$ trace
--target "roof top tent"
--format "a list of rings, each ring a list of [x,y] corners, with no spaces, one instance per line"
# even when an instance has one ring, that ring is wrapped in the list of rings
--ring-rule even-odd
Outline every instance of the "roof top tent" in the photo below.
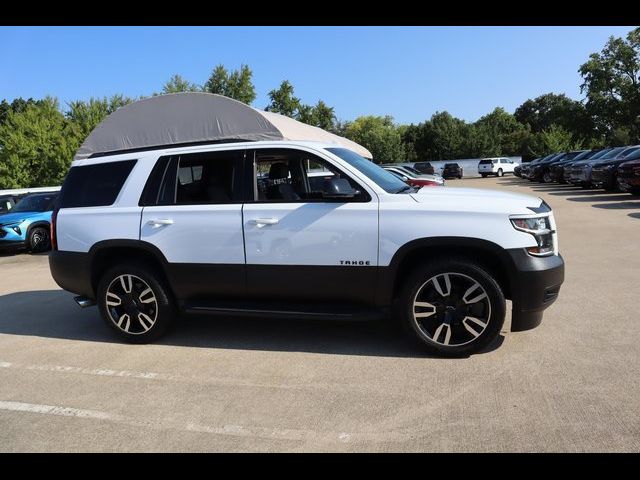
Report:
[[[218,143],[242,141],[293,140],[318,141],[344,147],[354,151],[364,157],[371,159],[372,155],[367,149],[354,142],[316,127],[308,125],[282,115],[253,108],[243,103],[221,95],[198,92],[188,92],[155,96],[134,102],[118,109],[103,120],[86,139],[77,152],[74,161],[119,152],[193,144]]]

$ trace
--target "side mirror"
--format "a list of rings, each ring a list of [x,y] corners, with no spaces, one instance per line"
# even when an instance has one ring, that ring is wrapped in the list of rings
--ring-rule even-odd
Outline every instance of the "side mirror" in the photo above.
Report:
[[[355,197],[359,192],[353,189],[348,181],[343,178],[332,178],[324,181],[323,197],[329,199],[350,199]]]

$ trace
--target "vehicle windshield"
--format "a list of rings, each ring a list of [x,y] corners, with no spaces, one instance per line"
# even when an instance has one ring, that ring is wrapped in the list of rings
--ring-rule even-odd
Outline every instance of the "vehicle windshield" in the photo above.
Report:
[[[409,166],[404,165],[401,167],[405,170],[410,172],[414,174],[421,175],[421,172],[414,168]]]
[[[640,149],[637,149],[627,156],[625,156],[625,160],[631,161],[629,160],[635,160],[640,158]]]
[[[57,196],[58,195],[45,194],[43,195],[34,195],[28,196],[19,201],[10,212],[45,212],[53,209],[53,203]]]
[[[587,150],[580,153],[573,158],[573,161],[578,161],[587,158],[591,158],[594,154],[595,156],[596,152],[592,150]]]
[[[623,151],[628,147],[618,147],[611,149],[609,152],[602,156],[597,159],[601,160],[606,160],[610,159],[615,158]]]
[[[400,193],[411,189],[400,179],[391,172],[386,170],[369,160],[346,148],[327,148],[326,150],[337,156],[366,176],[388,193]]]
[[[583,160],[593,160],[602,158],[604,156],[609,153],[612,149],[611,148],[607,148],[597,152],[592,156],[588,158],[584,158]]]

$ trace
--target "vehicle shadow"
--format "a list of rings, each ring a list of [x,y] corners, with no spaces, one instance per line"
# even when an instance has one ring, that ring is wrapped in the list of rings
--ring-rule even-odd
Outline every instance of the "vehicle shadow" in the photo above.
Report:
[[[634,218],[640,219],[640,212],[636,212],[632,213],[629,213],[628,216]]]
[[[389,322],[326,322],[303,320],[240,318],[212,318],[201,316],[182,316],[174,327],[158,344],[186,347],[278,351],[290,351],[332,354],[395,357],[429,357],[425,352],[405,339],[401,332]],[[42,290],[11,293],[0,296],[0,334],[23,335],[72,340],[113,343],[121,343],[104,323],[95,307],[81,309],[74,303],[72,294],[59,290]],[[497,339],[481,353],[488,352],[499,348],[505,338],[500,334]]]
[[[576,197],[568,197],[567,200],[577,202],[617,202],[624,201],[628,199],[630,200],[634,198],[629,195],[624,193],[618,194],[604,194],[605,193],[598,195],[587,195]],[[602,206],[600,205],[592,205],[595,206]]]
[[[610,203],[596,204],[591,206],[598,208],[611,209],[640,209],[640,201],[630,201],[628,202],[622,202]]]

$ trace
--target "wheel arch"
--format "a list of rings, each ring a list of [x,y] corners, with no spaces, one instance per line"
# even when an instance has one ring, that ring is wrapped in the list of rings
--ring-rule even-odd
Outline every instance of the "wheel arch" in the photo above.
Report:
[[[118,263],[129,261],[143,263],[153,269],[160,275],[169,289],[171,289],[166,266],[168,262],[160,250],[155,246],[147,242],[136,240],[123,239],[119,240],[109,240],[98,242],[89,249],[90,264],[89,268],[90,272],[91,288],[95,295],[97,291],[98,284],[102,275],[110,267]]]
[[[433,237],[413,240],[402,246],[394,255],[385,273],[380,276],[378,284],[378,303],[390,305],[396,297],[404,279],[410,271],[432,259],[448,257],[465,257],[485,268],[496,280],[507,299],[511,299],[513,288],[513,278],[515,266],[511,257],[501,246],[490,241],[478,238],[458,237]]]

